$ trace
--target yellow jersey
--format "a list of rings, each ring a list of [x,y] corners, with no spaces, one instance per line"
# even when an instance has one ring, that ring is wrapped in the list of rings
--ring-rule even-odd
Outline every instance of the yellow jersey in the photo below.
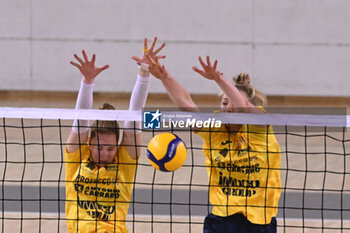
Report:
[[[243,125],[239,131],[234,133],[229,133],[227,125],[223,125],[219,128],[203,128],[196,133],[201,136],[203,140],[203,153],[206,157],[206,165],[208,174],[210,190],[210,201],[213,206],[212,214],[223,217],[232,215],[236,213],[240,213],[246,216],[249,221],[255,224],[269,224],[272,218],[277,215],[278,202],[281,193],[280,172],[280,148],[271,126],[263,126]]]
[[[115,158],[114,162],[104,167],[98,168],[90,158],[90,150],[87,144],[83,144],[77,152],[71,153],[65,152],[66,184],[66,214],[68,229],[70,233],[81,232],[85,233],[96,232],[128,232],[125,221],[128,210],[132,192],[138,160],[133,160],[123,146],[119,146]]]

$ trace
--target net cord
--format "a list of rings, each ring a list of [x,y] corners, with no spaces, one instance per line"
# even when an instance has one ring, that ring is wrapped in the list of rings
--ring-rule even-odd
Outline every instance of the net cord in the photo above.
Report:
[[[297,114],[260,114],[238,113],[204,113],[182,112],[161,112],[163,120],[183,120],[185,121],[193,119],[204,121],[210,119],[213,121],[221,121],[221,123],[238,124],[266,125],[285,126],[285,125],[292,126],[339,127],[350,127],[350,116],[342,115],[319,115]],[[114,110],[92,110],[80,109],[82,110],[68,109],[40,108],[24,108],[2,107],[0,109],[0,118],[7,118],[32,119],[49,119],[72,120],[76,119],[87,120],[101,120],[122,121],[126,120],[131,121],[142,121],[142,111]]]

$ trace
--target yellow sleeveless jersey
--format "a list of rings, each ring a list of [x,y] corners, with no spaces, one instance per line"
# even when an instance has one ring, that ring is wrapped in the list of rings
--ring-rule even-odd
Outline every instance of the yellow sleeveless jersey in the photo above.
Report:
[[[99,169],[90,158],[90,150],[87,145],[83,145],[74,153],[65,152],[66,184],[66,214],[68,229],[70,233],[77,232],[89,233],[92,232],[128,232],[125,221],[128,210],[131,197],[137,164],[137,160],[132,159],[124,147],[119,147],[115,158],[115,162]]]
[[[213,214],[224,217],[232,215],[236,213],[241,213],[246,216],[249,221],[255,224],[270,224],[271,218],[277,216],[278,203],[281,191],[280,176],[280,147],[274,135],[272,127],[263,126],[243,125],[238,133],[229,133],[226,125],[222,125],[221,128],[202,128],[197,134],[201,136],[203,140],[203,153],[206,157],[206,163],[209,180],[210,190],[210,201],[213,206]]]

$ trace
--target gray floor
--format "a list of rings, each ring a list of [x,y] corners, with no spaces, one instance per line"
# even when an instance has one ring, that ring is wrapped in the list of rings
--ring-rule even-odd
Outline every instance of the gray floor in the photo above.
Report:
[[[212,209],[208,204],[208,191],[192,190],[190,193],[189,190],[173,189],[171,193],[170,190],[158,189],[145,189],[135,188],[133,195],[133,199],[129,209],[129,214],[155,215],[190,216],[205,216]],[[329,192],[304,192],[288,192],[282,193],[279,204],[278,218],[284,218],[324,219],[337,219],[350,220],[350,193],[346,192],[337,192],[333,193]],[[42,187],[24,186],[0,186],[0,205],[1,211],[8,212],[32,212],[53,213],[64,213],[65,195],[65,189],[61,187]]]

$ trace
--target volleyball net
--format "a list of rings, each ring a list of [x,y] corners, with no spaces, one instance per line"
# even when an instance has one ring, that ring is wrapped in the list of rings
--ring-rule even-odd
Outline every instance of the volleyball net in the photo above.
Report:
[[[327,114],[333,111],[328,109],[324,115],[306,114],[293,114],[195,113],[149,110],[141,112],[102,110],[38,109],[30,108],[0,108],[0,197],[1,215],[0,226],[1,232],[68,232],[66,222],[65,205],[67,201],[66,188],[67,181],[65,175],[65,151],[66,141],[72,126],[72,119],[119,121],[121,130],[125,120],[143,122],[142,134],[141,155],[132,185],[133,189],[126,219],[126,226],[130,232],[202,232],[204,219],[213,209],[210,187],[214,185],[203,152],[203,143],[193,127],[206,125],[209,135],[217,122],[224,124],[238,124],[259,125],[263,128],[273,126],[275,136],[280,148],[280,164],[278,168],[247,166],[239,166],[239,162],[220,163],[212,161],[211,167],[233,174],[226,177],[222,175],[217,177],[220,188],[227,196],[247,198],[253,194],[257,184],[244,184],[234,174],[253,174],[256,169],[275,170],[279,173],[281,185],[270,187],[267,182],[264,189],[277,189],[281,192],[277,208],[277,227],[279,232],[350,232],[350,134],[348,130],[350,126],[350,117],[345,114]],[[147,146],[152,137],[162,132],[170,132],[176,134],[186,143],[187,157],[185,164],[174,172],[162,172],[153,168],[147,159]],[[237,159],[252,161],[254,152],[247,148],[248,158],[237,152]],[[227,150],[222,149],[218,152],[224,157],[237,148],[229,147]],[[236,207],[225,200],[221,205],[228,210]],[[162,119],[154,122],[155,114],[161,114]],[[209,153],[214,152],[217,147],[210,145]],[[272,156],[267,150],[265,156]],[[267,129],[265,134],[272,134]],[[223,143],[231,143],[229,139]],[[251,205],[246,201],[247,208]]]

